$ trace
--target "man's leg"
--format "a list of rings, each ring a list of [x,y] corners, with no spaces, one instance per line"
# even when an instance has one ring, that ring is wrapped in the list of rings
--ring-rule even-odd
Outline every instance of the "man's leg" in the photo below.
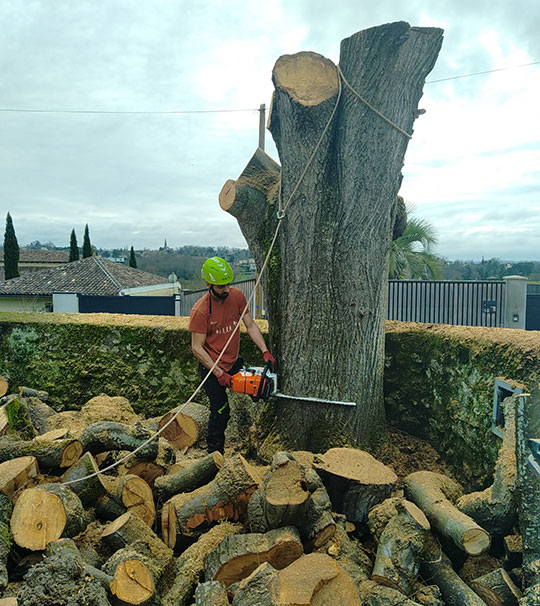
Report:
[[[207,444],[209,453],[217,450],[222,453],[224,452],[225,432],[230,415],[230,409],[226,389],[219,384],[216,377],[212,373],[205,382],[204,388],[210,402],[210,415],[207,436]],[[243,361],[240,357],[229,371],[230,375],[238,372],[243,365]],[[206,375],[208,371],[205,367],[199,364],[199,371],[202,378]]]

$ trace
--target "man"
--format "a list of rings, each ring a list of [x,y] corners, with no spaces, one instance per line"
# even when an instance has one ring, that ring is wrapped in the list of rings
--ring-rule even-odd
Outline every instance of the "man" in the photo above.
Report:
[[[191,312],[189,328],[192,334],[191,345],[193,354],[199,361],[199,374],[204,377],[217,359],[235,328],[247,303],[244,293],[240,290],[229,286],[233,279],[232,269],[226,261],[219,257],[211,257],[203,264],[201,274],[208,287],[208,293],[196,302]],[[243,360],[239,356],[240,332],[238,328],[218,364],[205,382],[204,387],[210,401],[210,416],[207,436],[208,452],[219,451],[224,453],[225,431],[230,415],[226,388],[231,386],[232,376],[242,368]],[[260,330],[247,311],[243,320],[249,336],[262,352],[264,361],[274,364],[275,360],[269,351]]]

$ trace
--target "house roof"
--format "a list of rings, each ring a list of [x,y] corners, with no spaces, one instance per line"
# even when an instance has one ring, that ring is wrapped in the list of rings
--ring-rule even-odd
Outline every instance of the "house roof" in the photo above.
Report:
[[[65,250],[37,250],[20,248],[19,253],[19,263],[67,263],[69,260],[69,251]],[[4,253],[2,249],[0,252],[0,262],[4,262]]]
[[[165,283],[167,278],[145,272],[98,257],[89,257],[53,268],[24,274],[19,277],[0,282],[0,296],[7,295],[51,296],[53,292],[78,292],[83,294],[100,295],[116,295],[123,289]]]

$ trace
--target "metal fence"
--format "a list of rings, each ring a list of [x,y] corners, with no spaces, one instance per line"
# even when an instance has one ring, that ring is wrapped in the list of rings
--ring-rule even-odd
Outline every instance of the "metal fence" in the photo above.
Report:
[[[207,288],[199,290],[183,293],[180,303],[180,315],[185,316],[189,316],[192,308],[196,301],[208,292]],[[234,283],[233,286],[243,291],[248,301],[255,286],[255,280],[248,280]],[[255,297],[250,302],[250,307],[249,311],[253,318],[255,317],[256,307]],[[261,308],[264,309],[264,303]]]
[[[389,280],[386,318],[391,320],[473,326],[500,327],[504,326],[505,312],[505,281],[433,281]]]

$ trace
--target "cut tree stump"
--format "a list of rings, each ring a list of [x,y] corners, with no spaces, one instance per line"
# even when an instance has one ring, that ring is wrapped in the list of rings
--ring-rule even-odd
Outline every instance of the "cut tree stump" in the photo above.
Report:
[[[430,525],[425,515],[417,506],[410,502],[404,501],[397,506],[398,510],[397,515],[391,518],[379,537],[377,552],[371,578],[380,584],[388,586],[400,591],[405,595],[410,595],[413,591],[420,566],[425,540],[430,529]]]
[[[406,497],[417,505],[423,511],[435,530],[450,540],[458,547],[469,555],[479,555],[484,553],[489,549],[491,542],[490,534],[482,528],[471,518],[460,511],[454,504],[461,495],[461,487],[447,476],[429,471],[419,471],[408,475],[404,481],[404,485]]]
[[[230,606],[230,603],[228,599],[226,588],[220,583],[216,581],[211,581],[202,583],[198,586],[195,592],[195,606]]]
[[[518,602],[521,597],[521,592],[511,579],[507,572],[503,568],[499,568],[469,582],[471,587],[485,602],[489,606],[517,606]]]
[[[132,451],[142,446],[136,455],[138,461],[145,460],[155,461],[158,453],[158,445],[156,440],[153,440],[147,444],[143,445],[153,434],[139,423],[130,426],[125,424],[108,421],[100,421],[87,426],[80,436],[80,440],[85,450],[95,454],[107,451],[125,450]]]
[[[71,438],[47,441],[40,436],[36,439],[26,441],[14,439],[10,437],[5,436],[0,439],[0,461],[6,461],[16,458],[26,456],[34,456],[37,460],[41,470],[50,469],[66,468],[71,466],[81,455],[83,451],[82,444],[77,440]]]
[[[63,536],[72,537],[80,533],[85,527],[88,520],[80,500],[77,495],[67,488],[59,484],[46,483],[33,488],[23,490],[15,504],[11,518],[11,530],[14,541],[21,547],[34,551],[43,550],[47,544],[58,539]]]
[[[94,458],[90,452],[85,452],[61,477],[62,482],[70,488],[81,500],[83,506],[88,507],[94,504],[98,498],[106,493],[106,489],[101,474],[95,475],[91,475],[99,471],[99,470]]]
[[[504,432],[496,466],[492,485],[482,491],[463,495],[457,500],[457,507],[465,514],[473,519],[483,528],[493,535],[504,536],[511,531],[516,521],[516,505],[514,494],[516,487],[517,475],[515,417],[515,397],[504,399]]]
[[[349,521],[360,523],[365,523],[370,509],[390,496],[397,482],[397,476],[390,468],[378,461],[367,452],[351,448],[332,448],[324,454],[315,456],[314,468],[321,473],[333,504],[337,511],[344,513]]]
[[[36,477],[39,473],[39,468],[37,460],[34,456],[24,456],[0,463],[0,492],[10,498],[12,497],[17,490],[22,487],[32,478]]]
[[[222,454],[215,450],[214,452],[194,462],[187,468],[173,474],[168,474],[156,479],[154,485],[155,493],[158,500],[162,502],[177,494],[185,492],[189,492],[204,485],[212,480],[224,463],[224,458]]]
[[[184,493],[174,496],[163,505],[161,522],[163,541],[173,549],[176,544],[177,538],[182,535],[190,537],[198,536],[216,522],[227,520],[246,522],[248,501],[260,482],[256,472],[241,455],[237,454],[226,461],[214,479],[209,483],[189,493]]]
[[[464,582],[454,570],[449,559],[443,551],[434,536],[430,534],[427,538],[424,551],[424,557],[420,568],[420,572],[424,579],[429,579],[429,583],[434,583],[439,587],[446,606],[487,606],[485,602]]]
[[[164,569],[171,563],[173,556],[173,552],[153,531],[146,523],[133,513],[128,511],[105,527],[102,534],[103,541],[114,551],[128,547],[139,545],[144,545],[144,551],[149,553],[153,558],[159,562]]]
[[[210,413],[209,409],[205,406],[194,402],[189,402],[178,407],[170,411],[163,416],[159,422],[159,429],[167,425],[161,434],[164,437],[178,450],[182,450],[191,446],[199,441],[203,441],[206,437],[207,430]],[[174,420],[171,420],[180,409],[181,410]]]
[[[126,509],[121,510],[123,515],[127,509],[142,519],[148,526],[152,526],[154,522],[156,513],[152,490],[145,481],[136,475],[129,474],[116,477],[105,476],[101,476],[103,482],[107,490],[105,497],[109,497],[118,505]],[[100,503],[106,505],[109,501],[105,498],[101,498]],[[120,511],[110,504],[113,512]]]
[[[10,534],[10,526],[9,526],[13,508],[9,498],[5,495],[1,493],[0,498],[0,591],[3,591],[9,582],[7,567],[8,556],[9,556],[13,541]]]
[[[110,586],[111,593],[123,604],[132,605],[144,604],[158,593],[160,588],[163,570],[159,563],[149,557],[129,548],[124,548],[115,552],[103,566],[103,571],[113,577]]]
[[[185,550],[178,558],[175,564],[174,575],[174,580],[169,590],[162,598],[162,606],[190,606],[193,594],[197,585],[202,579],[204,568],[204,562],[206,555],[216,548],[225,537],[239,533],[244,529],[242,525],[228,522],[224,522],[212,528],[204,534],[192,545]]]
[[[205,558],[205,578],[209,581],[218,581],[228,586],[247,577],[263,562],[269,562],[276,570],[281,570],[303,555],[303,546],[297,530],[293,526],[289,526],[270,531],[264,534],[258,533],[239,534],[227,537],[211,552]]]

